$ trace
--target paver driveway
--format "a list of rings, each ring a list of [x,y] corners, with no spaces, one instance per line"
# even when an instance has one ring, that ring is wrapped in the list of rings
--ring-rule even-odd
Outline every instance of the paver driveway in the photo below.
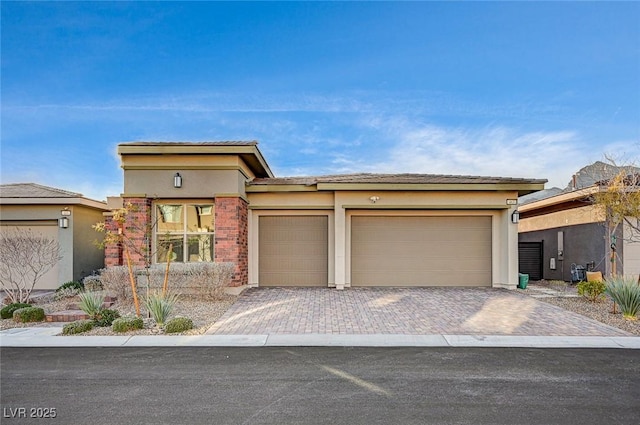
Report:
[[[343,291],[327,288],[261,288],[247,290],[207,333],[212,334],[385,334],[509,335],[550,336],[630,336],[625,332],[577,314],[512,291],[488,288],[350,288]]]

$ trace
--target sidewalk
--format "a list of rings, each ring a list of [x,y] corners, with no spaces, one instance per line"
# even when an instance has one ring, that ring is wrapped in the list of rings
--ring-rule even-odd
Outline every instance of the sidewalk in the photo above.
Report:
[[[609,348],[640,349],[640,337],[602,336],[531,336],[481,335],[416,335],[394,334],[287,334],[241,335],[151,336],[54,336],[62,331],[61,327],[38,328],[15,328],[0,332],[0,347],[148,347],[177,346],[192,347],[199,346],[222,347],[267,347],[312,346],[387,347],[502,347],[525,348]]]

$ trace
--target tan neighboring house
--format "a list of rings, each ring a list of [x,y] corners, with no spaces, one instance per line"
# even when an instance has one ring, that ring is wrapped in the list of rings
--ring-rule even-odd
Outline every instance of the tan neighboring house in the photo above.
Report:
[[[124,174],[124,191],[121,203],[136,205],[135,224],[156,223],[151,239],[132,232],[129,236],[147,246],[154,263],[166,262],[169,243],[173,246],[172,261],[184,262],[205,261],[234,262],[236,267],[233,285],[256,287],[281,286],[310,286],[343,288],[365,286],[455,286],[515,288],[518,281],[518,228],[514,221],[517,197],[543,189],[546,180],[511,178],[412,174],[359,174],[307,177],[277,178],[273,174],[255,142],[166,143],[149,142],[120,143],[118,149]],[[108,246],[105,253],[107,266],[123,264],[123,252],[119,246]],[[143,259],[133,254],[134,263],[141,264]]]
[[[31,229],[33,233],[58,241],[63,255],[61,261],[39,281],[34,289],[56,289],[60,284],[73,280],[78,280],[98,269],[104,267],[104,251],[94,246],[94,242],[100,236],[92,229],[92,225],[103,220],[103,213],[108,210],[105,203],[86,198],[80,194],[32,183],[0,184],[0,232],[13,228]]]

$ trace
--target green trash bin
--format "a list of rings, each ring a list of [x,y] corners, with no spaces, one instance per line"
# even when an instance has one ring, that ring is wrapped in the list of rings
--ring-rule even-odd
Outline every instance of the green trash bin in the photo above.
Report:
[[[526,289],[529,280],[529,276],[530,275],[526,274],[519,273],[519,281],[518,288],[525,289]]]

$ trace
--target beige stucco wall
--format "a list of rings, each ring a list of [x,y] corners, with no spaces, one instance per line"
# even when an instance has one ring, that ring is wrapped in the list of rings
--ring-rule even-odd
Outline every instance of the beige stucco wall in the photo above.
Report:
[[[124,170],[124,196],[138,196],[142,195],[152,198],[178,198],[213,197],[217,194],[245,194],[245,177],[239,170],[194,170],[175,167],[168,170]],[[174,188],[174,176],[177,171],[182,177],[182,188]]]
[[[527,218],[522,218],[519,223],[519,232],[527,232],[547,229],[565,226],[603,222],[605,218],[603,211],[600,207],[593,205],[589,205],[581,207],[559,211],[538,216]]]
[[[636,280],[640,274],[640,234],[637,234],[629,224],[625,222],[624,227],[624,248],[623,252],[624,258],[623,257],[624,265],[624,274],[627,276],[633,276]]]
[[[83,277],[93,270],[103,267],[104,261],[104,252],[93,245],[93,241],[98,239],[100,235],[92,230],[91,225],[103,220],[102,210],[76,205],[58,204],[60,205],[0,205],[0,224],[5,225],[11,225],[28,226],[32,224],[42,225],[46,224],[55,227],[58,241],[60,245],[62,256],[57,268],[58,272],[57,285]],[[61,216],[61,211],[67,207],[71,212],[69,219],[69,228],[63,229],[58,227],[58,220]],[[36,289],[52,289],[50,288],[40,288],[36,285]]]
[[[67,205],[0,205],[0,220],[3,225],[10,225],[29,226],[31,221],[35,222],[42,221],[49,221],[51,226],[56,226],[58,242],[60,245],[62,258],[58,265],[58,274],[57,283],[58,285],[68,281],[73,280],[73,233],[71,219],[69,228],[63,229],[57,227],[57,221],[61,216],[61,210]],[[35,289],[52,289],[50,288],[41,288],[37,285]]]
[[[329,214],[329,244],[329,285],[339,288],[349,287],[351,283],[350,246],[350,228],[351,218],[355,215],[379,214],[390,215],[487,215],[492,217],[493,228],[492,243],[492,286],[514,288],[518,281],[518,226],[512,223],[510,217],[516,206],[507,204],[507,199],[517,199],[517,192],[450,192],[442,191],[434,192],[350,191],[337,192],[296,192],[248,193],[251,211],[249,222],[249,283],[254,286],[258,284],[258,220],[261,215]],[[371,197],[377,197],[376,202],[371,201]]]

